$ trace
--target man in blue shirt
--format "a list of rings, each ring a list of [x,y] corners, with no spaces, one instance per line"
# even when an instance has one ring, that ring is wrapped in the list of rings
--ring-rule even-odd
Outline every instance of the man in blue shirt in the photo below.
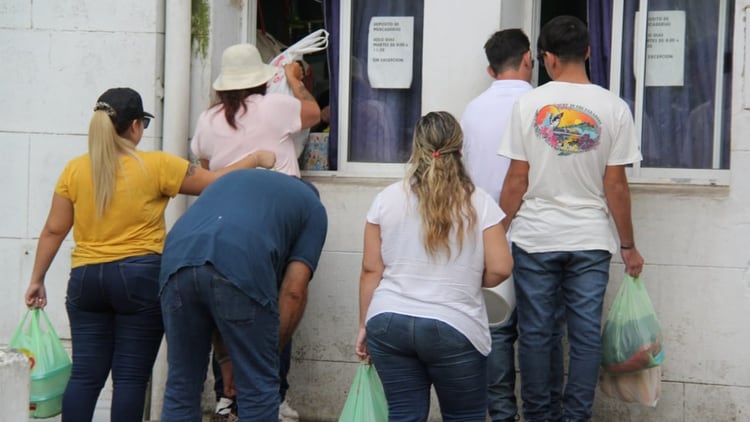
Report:
[[[308,283],[318,263],[327,232],[327,215],[314,187],[297,178],[265,170],[239,170],[226,175],[209,186],[177,222],[167,236],[163,254],[160,279],[162,309],[168,348],[168,377],[161,420],[166,422],[200,420],[200,399],[214,330],[220,335],[228,353],[223,366],[225,384],[236,389],[239,416],[244,420],[276,421],[279,409],[279,351],[283,349],[301,319],[306,304]],[[221,351],[222,345],[216,344],[217,351]]]

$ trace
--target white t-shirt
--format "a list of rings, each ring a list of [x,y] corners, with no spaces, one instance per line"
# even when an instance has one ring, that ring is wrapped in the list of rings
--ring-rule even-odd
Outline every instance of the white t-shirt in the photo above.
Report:
[[[474,230],[465,234],[463,247],[460,252],[454,236],[451,241],[451,259],[444,254],[433,258],[428,255],[424,247],[420,216],[416,197],[403,180],[389,186],[377,195],[367,215],[367,221],[380,226],[381,236],[381,251],[385,268],[382,279],[375,291],[366,316],[366,321],[379,313],[389,312],[439,320],[450,325],[466,336],[480,353],[487,356],[491,346],[487,315],[481,288],[484,265],[483,231],[487,228],[500,223],[504,215],[496,203],[486,192],[477,188],[471,199],[477,213],[477,220]]]
[[[528,82],[520,80],[495,80],[488,89],[471,101],[466,108],[462,117],[461,124],[464,135],[463,155],[467,169],[475,185],[486,191],[494,200],[498,202],[506,174],[511,160],[496,154],[514,103],[523,94],[533,88]]]
[[[301,129],[301,102],[294,97],[281,94],[270,93],[266,95],[251,95],[245,99],[246,111],[240,110],[235,117],[236,129],[232,128],[226,120],[223,107],[219,105],[206,110],[200,115],[191,144],[192,152],[200,159],[208,159],[210,170],[217,170],[232,164],[251,153],[260,150],[268,150],[276,153],[276,162],[275,169],[286,174],[299,177],[300,173],[297,157],[291,134]]]
[[[617,247],[609,217],[609,212],[603,189],[603,177],[606,166],[634,163],[641,160],[632,114],[625,102],[611,92],[592,84],[578,84],[552,81],[523,95],[515,105],[498,154],[529,163],[529,183],[521,205],[511,225],[511,240],[518,246],[530,253],[556,251],[607,250],[614,254]]]

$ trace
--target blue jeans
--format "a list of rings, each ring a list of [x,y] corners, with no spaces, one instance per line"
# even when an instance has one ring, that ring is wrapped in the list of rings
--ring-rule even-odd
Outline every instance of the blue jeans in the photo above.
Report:
[[[279,358],[278,345],[279,315],[268,307],[264,307],[246,295],[211,266],[210,264],[194,267],[184,267],[170,277],[162,291],[161,302],[168,348],[168,375],[161,418],[161,422],[201,422],[201,394],[208,364],[212,332],[218,329],[232,359],[234,380],[237,393],[238,416],[243,420],[263,422],[274,422],[278,421],[279,401]]]
[[[432,319],[415,317],[393,313],[384,313],[371,318],[366,325],[368,351],[382,382],[388,405],[390,422],[421,422],[427,420],[430,402],[430,389],[433,384],[439,401],[443,421],[484,421],[487,406],[486,379],[486,357],[477,351],[465,336],[446,323]]]
[[[143,418],[146,388],[163,334],[161,312],[158,299],[160,260],[160,255],[145,255],[107,263],[86,265],[71,269],[66,296],[66,308],[70,324],[72,341],[72,364],[71,377],[64,392],[62,421],[67,422],[91,421],[98,397],[111,370],[113,383],[113,391],[110,420],[114,422],[140,422]]]
[[[528,253],[514,244],[513,251],[519,330],[519,361],[521,369],[524,417],[527,422],[548,421],[552,419],[550,390],[551,358],[555,341],[555,314],[560,292],[565,306],[569,346],[569,373],[563,396],[563,417],[566,422],[588,421],[591,415],[600,359],[600,328],[604,295],[608,281],[611,254],[607,251],[597,250],[562,252]]]
[[[515,365],[515,343],[518,337],[517,320],[517,312],[515,308],[508,321],[500,325],[491,327],[492,349],[487,359],[488,381],[488,410],[490,421],[495,422],[515,421],[518,413],[517,399],[515,393],[516,370]],[[563,354],[561,339],[564,327],[564,307],[559,304],[555,318],[559,321],[555,326],[553,349],[551,354],[550,371],[550,420],[554,422],[562,421],[562,387],[564,379]]]
[[[288,373],[290,369],[291,361],[291,338],[280,354],[279,368],[280,386],[279,391],[281,403],[285,400],[287,392],[289,388],[288,379]],[[214,388],[215,396],[217,401],[224,397],[224,385],[220,367],[220,365],[216,359],[212,359],[211,365],[214,377]]]
[[[279,365],[279,369],[280,387],[279,386],[280,401],[284,402],[289,386],[287,376],[290,369],[291,363],[291,347],[292,343],[290,338],[285,347],[282,351],[280,355]]]

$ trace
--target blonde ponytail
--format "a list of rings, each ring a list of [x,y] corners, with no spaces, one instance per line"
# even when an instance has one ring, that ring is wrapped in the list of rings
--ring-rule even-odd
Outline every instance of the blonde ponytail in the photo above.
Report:
[[[454,230],[460,253],[466,232],[471,233],[475,227],[477,216],[471,200],[475,188],[462,162],[460,153],[463,140],[463,136],[459,124],[451,114],[446,112],[431,112],[421,118],[415,128],[408,180],[418,200],[418,206],[422,222],[425,249],[431,257],[445,252],[450,259],[451,253],[450,238]]]
[[[94,189],[94,197],[97,215],[100,219],[108,207],[114,194],[119,166],[119,154],[125,153],[137,158],[134,143],[118,134],[110,117],[105,110],[96,110],[90,122],[88,134],[88,146]]]

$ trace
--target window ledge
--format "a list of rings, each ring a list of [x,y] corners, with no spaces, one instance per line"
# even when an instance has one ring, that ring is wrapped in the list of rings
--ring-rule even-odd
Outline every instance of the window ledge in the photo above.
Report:
[[[676,183],[667,184],[665,183],[633,183],[631,180],[630,187],[631,193],[636,194],[664,194],[695,197],[707,197],[724,198],[730,196],[730,190],[729,186],[721,185],[710,185],[706,184],[698,185],[694,184]]]

